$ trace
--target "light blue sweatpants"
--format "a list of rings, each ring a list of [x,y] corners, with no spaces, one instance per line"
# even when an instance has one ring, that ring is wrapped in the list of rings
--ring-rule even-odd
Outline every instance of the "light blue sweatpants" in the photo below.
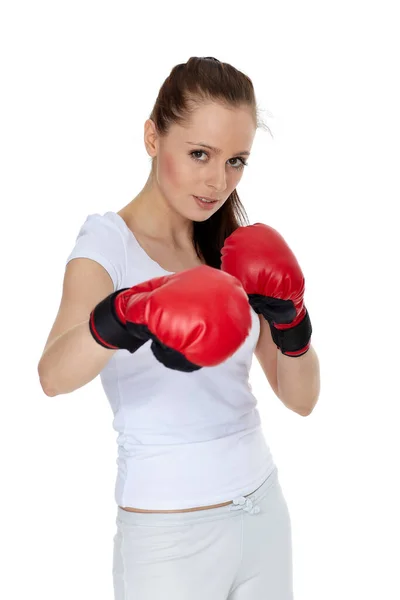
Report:
[[[119,507],[116,521],[117,532],[114,538],[113,576],[115,600],[293,600],[292,581],[292,547],[290,514],[278,478],[277,467],[260,487],[250,495],[233,499],[233,504],[216,508],[184,513],[137,513],[125,511]]]

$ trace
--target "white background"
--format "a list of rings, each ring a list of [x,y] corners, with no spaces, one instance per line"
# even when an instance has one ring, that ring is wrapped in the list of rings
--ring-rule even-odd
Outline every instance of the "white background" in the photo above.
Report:
[[[258,399],[265,435],[276,463],[292,519],[295,600],[399,599],[398,571],[400,550],[399,433],[399,215],[399,26],[394,3],[345,0],[330,2],[177,2],[155,3],[75,1],[60,2],[38,1],[5,3],[0,13],[1,95],[1,167],[2,375],[0,437],[1,474],[0,527],[1,565],[0,596],[8,600],[36,597],[43,599],[112,599],[112,547],[115,525],[116,434],[112,428],[112,415],[98,379],[72,394],[47,398],[38,384],[37,365],[60,300],[65,261],[87,214],[119,210],[143,188],[151,165],[143,143],[143,128],[161,85],[175,64],[187,61],[190,56],[214,56],[244,71],[253,81],[262,116],[274,135],[258,129],[249,163],[238,189],[251,221],[264,221],[280,230],[296,254],[306,278],[306,302],[313,325],[313,343],[321,363],[321,396],[313,413],[305,419],[286,409],[269,388],[256,360],[250,378]]]

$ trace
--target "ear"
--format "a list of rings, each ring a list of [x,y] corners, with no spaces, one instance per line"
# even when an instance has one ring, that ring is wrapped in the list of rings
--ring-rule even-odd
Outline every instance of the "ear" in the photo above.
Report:
[[[151,119],[146,119],[144,126],[144,141],[147,152],[149,156],[153,158],[157,156],[158,152],[158,137],[155,125]]]

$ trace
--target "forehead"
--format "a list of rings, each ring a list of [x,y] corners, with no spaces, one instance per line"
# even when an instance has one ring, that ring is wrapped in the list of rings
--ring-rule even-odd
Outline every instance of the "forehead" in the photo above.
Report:
[[[202,142],[221,149],[225,146],[227,147],[235,146],[234,151],[250,150],[256,130],[253,116],[249,107],[237,108],[228,108],[218,103],[211,103],[198,106],[191,115],[190,121],[184,125],[176,126],[171,127],[170,132],[176,139],[187,142],[190,141],[194,143]]]

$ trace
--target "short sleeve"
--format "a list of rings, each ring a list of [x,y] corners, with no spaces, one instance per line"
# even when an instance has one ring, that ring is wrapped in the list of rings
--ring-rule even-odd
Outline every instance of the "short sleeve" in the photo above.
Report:
[[[103,266],[110,276],[113,282],[115,291],[123,287],[123,282],[126,269],[126,251],[123,237],[115,222],[108,218],[107,215],[93,214],[88,216],[82,226],[76,239],[75,245],[72,251],[67,258],[66,264],[73,259],[78,258],[88,258],[93,260]]]

